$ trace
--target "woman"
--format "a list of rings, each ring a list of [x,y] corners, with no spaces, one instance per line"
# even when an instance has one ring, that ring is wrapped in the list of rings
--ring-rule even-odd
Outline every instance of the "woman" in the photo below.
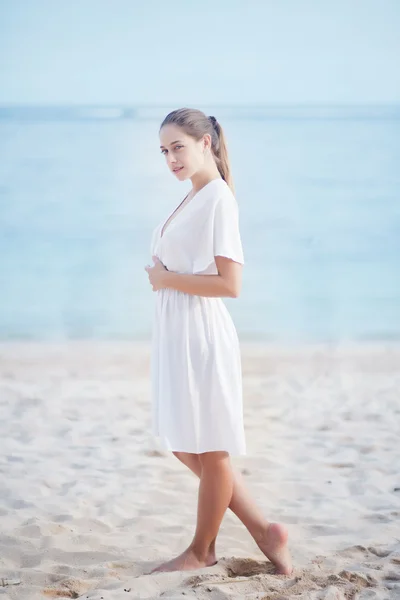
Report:
[[[161,565],[151,572],[195,569],[216,564],[215,542],[222,519],[228,506],[246,526],[261,550],[274,564],[279,574],[291,574],[292,568],[287,542],[288,532],[282,524],[267,522],[246,490],[241,476],[232,467],[229,455],[245,455],[246,449],[243,422],[241,362],[238,336],[230,315],[222,298],[239,296],[244,261],[239,228],[238,206],[234,194],[224,134],[216,119],[194,109],[182,108],[167,115],[160,127],[161,152],[165,155],[167,166],[181,182],[190,178],[193,187],[173,213],[154,230],[150,247],[154,265],[145,267],[153,290],[157,291],[151,359],[154,433],[160,437],[163,445],[200,478],[198,501],[197,525],[193,541],[181,555]]]

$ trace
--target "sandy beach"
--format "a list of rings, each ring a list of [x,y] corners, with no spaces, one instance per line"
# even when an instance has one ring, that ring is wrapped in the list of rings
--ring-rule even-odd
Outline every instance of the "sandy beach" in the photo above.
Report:
[[[155,565],[182,552],[191,541],[195,526],[198,479],[172,455],[159,448],[150,431],[149,343],[95,342],[65,343],[0,343],[0,454],[1,484],[0,507],[0,598],[30,600],[49,598],[81,598],[93,600],[206,598],[214,600],[236,599],[267,600],[378,600],[400,599],[400,346],[393,343],[312,345],[300,347],[242,343],[242,354],[247,456],[233,459],[269,521],[286,523],[295,570],[291,577],[277,576],[242,524],[229,510],[224,517],[217,543],[218,564],[200,571],[147,574]]]

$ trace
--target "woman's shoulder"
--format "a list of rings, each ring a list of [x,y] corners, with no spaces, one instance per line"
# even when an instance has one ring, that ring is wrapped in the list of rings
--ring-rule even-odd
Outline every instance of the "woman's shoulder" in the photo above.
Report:
[[[215,204],[219,204],[221,202],[228,205],[237,205],[236,197],[229,186],[224,179],[221,178],[214,180],[214,184],[210,193],[211,198],[214,200]]]
[[[228,184],[221,178],[221,183],[216,187],[214,196],[214,200],[213,204],[215,209],[219,212],[226,213],[227,211],[235,213],[238,213],[239,207],[235,196]]]

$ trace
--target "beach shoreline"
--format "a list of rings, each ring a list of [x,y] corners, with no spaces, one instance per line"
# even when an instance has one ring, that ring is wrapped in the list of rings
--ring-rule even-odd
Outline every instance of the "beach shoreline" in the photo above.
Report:
[[[31,600],[48,597],[119,598],[230,598],[345,599],[358,592],[357,598],[400,598],[400,496],[398,426],[400,419],[400,342],[382,342],[291,345],[256,342],[241,342],[247,455],[233,460],[268,519],[287,524],[295,571],[292,577],[276,576],[241,523],[229,511],[225,515],[217,542],[218,564],[198,572],[146,574],[154,565],[181,552],[191,540],[195,523],[198,479],[152,438],[150,395],[150,342],[95,341],[63,342],[0,342],[1,476],[5,488],[0,501],[0,592],[5,598]]]

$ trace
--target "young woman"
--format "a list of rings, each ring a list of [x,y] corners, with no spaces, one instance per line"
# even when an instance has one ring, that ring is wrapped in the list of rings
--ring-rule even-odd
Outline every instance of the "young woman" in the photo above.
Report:
[[[245,455],[246,449],[243,421],[241,361],[238,336],[230,315],[222,298],[239,296],[244,261],[239,226],[238,206],[234,194],[224,134],[218,121],[198,110],[183,108],[169,113],[160,126],[161,151],[165,156],[167,166],[180,181],[191,179],[192,188],[171,215],[157,226],[152,234],[151,251],[154,265],[145,267],[156,298],[151,361],[154,433],[159,436],[163,445],[200,478],[196,530],[192,542],[182,554],[156,568],[151,572],[195,569],[216,564],[215,542],[224,513],[228,506],[245,525],[261,550],[276,567],[277,573],[288,575],[293,571],[287,543],[288,532],[284,525],[267,522],[246,489],[240,474],[232,469],[230,455]]]

